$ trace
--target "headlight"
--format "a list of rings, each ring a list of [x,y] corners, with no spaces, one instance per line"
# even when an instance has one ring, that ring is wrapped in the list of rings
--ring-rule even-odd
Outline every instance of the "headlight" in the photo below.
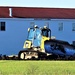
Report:
[[[28,47],[29,45],[27,42],[25,46]]]

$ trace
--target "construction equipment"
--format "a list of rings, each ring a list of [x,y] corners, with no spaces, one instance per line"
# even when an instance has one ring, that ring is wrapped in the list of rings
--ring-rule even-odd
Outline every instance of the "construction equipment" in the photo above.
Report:
[[[25,42],[23,47],[24,49],[20,51],[18,55],[19,59],[42,59],[40,60],[45,59],[53,59],[51,58],[56,59],[61,59],[59,58],[64,59],[74,59],[75,57],[75,47],[71,45],[67,42],[66,41],[56,40],[56,39],[51,37],[51,29],[50,31],[49,27],[45,26],[43,28],[39,28],[36,24],[35,26],[33,26],[29,28],[28,29],[28,33],[27,40]]]

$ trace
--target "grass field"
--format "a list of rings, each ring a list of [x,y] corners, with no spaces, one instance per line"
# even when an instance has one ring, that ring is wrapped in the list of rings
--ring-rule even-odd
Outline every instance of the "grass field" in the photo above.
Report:
[[[0,75],[75,75],[75,61],[13,61],[9,60],[9,61],[4,60],[0,60]]]

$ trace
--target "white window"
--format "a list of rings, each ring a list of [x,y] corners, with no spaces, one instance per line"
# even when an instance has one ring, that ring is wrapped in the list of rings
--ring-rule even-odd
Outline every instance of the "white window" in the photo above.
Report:
[[[72,31],[75,31],[75,23],[72,23]]]
[[[34,22],[30,22],[31,27],[32,27],[36,24]]]
[[[5,31],[5,22],[0,22],[0,31]]]
[[[58,28],[59,31],[63,31],[63,23],[59,23]]]
[[[46,21],[45,26],[49,27],[49,22],[47,22]]]

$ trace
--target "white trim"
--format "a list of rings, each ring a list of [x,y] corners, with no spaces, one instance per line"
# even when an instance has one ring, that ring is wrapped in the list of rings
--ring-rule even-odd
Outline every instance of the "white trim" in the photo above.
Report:
[[[0,20],[16,20],[20,21],[18,20],[23,21],[75,21],[75,19],[56,19],[44,20],[34,20],[34,18],[0,18]]]
[[[12,8],[9,8],[9,16],[12,17]]]

